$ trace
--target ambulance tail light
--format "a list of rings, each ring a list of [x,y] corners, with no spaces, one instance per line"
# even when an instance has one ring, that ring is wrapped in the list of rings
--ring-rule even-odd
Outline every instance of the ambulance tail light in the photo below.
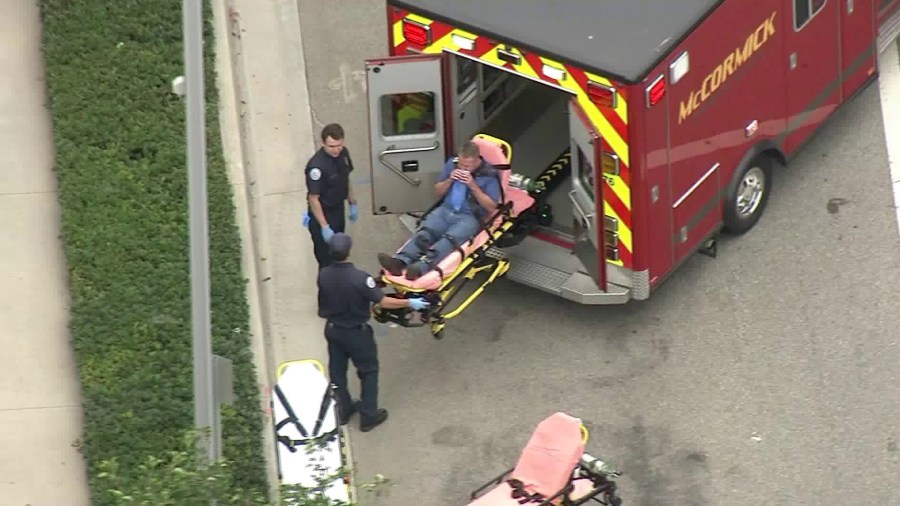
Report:
[[[404,37],[409,43],[420,46],[427,46],[431,44],[432,38],[430,27],[405,18],[403,22],[402,32]]]
[[[663,75],[660,75],[651,85],[646,88],[646,96],[647,108],[652,107],[659,103],[664,98],[666,91],[666,84]]]
[[[599,106],[610,107],[615,108],[617,103],[617,93],[614,87],[603,85],[592,81],[588,81],[587,86],[587,90],[590,100]]]

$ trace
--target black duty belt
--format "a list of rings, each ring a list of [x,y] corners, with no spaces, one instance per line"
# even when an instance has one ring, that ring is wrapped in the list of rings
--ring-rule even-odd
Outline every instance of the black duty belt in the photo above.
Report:
[[[328,321],[327,324],[329,326],[345,329],[365,329],[368,324],[366,323],[348,324],[350,323]]]

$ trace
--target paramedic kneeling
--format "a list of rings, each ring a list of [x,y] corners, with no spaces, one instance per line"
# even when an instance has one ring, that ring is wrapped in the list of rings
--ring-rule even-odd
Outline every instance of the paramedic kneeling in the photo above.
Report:
[[[330,380],[336,387],[340,424],[345,425],[356,411],[360,412],[360,431],[367,432],[384,422],[388,416],[388,411],[377,407],[379,365],[372,327],[367,323],[371,314],[371,303],[377,303],[388,310],[407,307],[417,310],[425,309],[430,303],[420,298],[399,299],[385,296],[372,277],[348,261],[352,243],[350,236],[344,233],[336,233],[329,240],[332,263],[319,271],[317,283],[318,289],[319,316],[326,319],[325,334],[328,346]],[[348,360],[353,362],[361,383],[361,399],[357,402],[352,402],[348,390],[347,378]]]
[[[435,192],[442,202],[427,215],[423,224],[401,251],[393,256],[383,253],[378,254],[379,262],[386,271],[397,277],[406,268],[406,279],[414,280],[433,268],[450,253],[469,240],[480,231],[483,221],[492,217],[500,199],[500,183],[497,169],[481,158],[478,145],[471,141],[464,144],[458,152],[458,156],[447,161],[435,185]]]

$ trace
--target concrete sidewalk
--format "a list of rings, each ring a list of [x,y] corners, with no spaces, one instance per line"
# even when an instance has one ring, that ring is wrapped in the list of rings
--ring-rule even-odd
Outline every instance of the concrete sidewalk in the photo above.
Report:
[[[295,0],[214,0],[220,117],[225,157],[234,191],[238,222],[242,236],[244,272],[249,281],[248,291],[254,347],[265,416],[263,431],[269,463],[269,480],[273,486],[278,484],[270,400],[276,367],[283,361],[314,358],[327,365],[327,353],[323,335],[323,321],[317,317],[316,275],[318,271],[308,230],[302,227],[302,216],[306,209],[305,164],[317,148],[315,132],[312,127],[298,12]]]
[[[36,0],[5,0],[4,16],[0,18],[0,96],[0,250],[3,289],[0,293],[0,367],[0,477],[0,502],[5,505],[54,506],[77,506],[90,504],[84,461],[76,446],[82,432],[82,410],[79,384],[68,329],[68,299],[65,260],[62,249],[56,176],[53,171],[53,150],[51,120],[45,106],[45,92],[39,9]]]

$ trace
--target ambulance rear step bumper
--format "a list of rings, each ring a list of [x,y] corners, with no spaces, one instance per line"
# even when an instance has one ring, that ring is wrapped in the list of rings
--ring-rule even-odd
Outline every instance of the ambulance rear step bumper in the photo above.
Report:
[[[541,290],[584,305],[610,305],[627,303],[631,297],[630,289],[607,282],[608,291],[603,292],[587,274],[580,272],[569,273],[529,260],[508,254],[497,248],[490,248],[487,252],[488,257],[505,258],[510,261],[510,267],[505,276],[512,281]]]
[[[900,8],[879,28],[877,42],[879,54],[887,50],[900,34]]]

